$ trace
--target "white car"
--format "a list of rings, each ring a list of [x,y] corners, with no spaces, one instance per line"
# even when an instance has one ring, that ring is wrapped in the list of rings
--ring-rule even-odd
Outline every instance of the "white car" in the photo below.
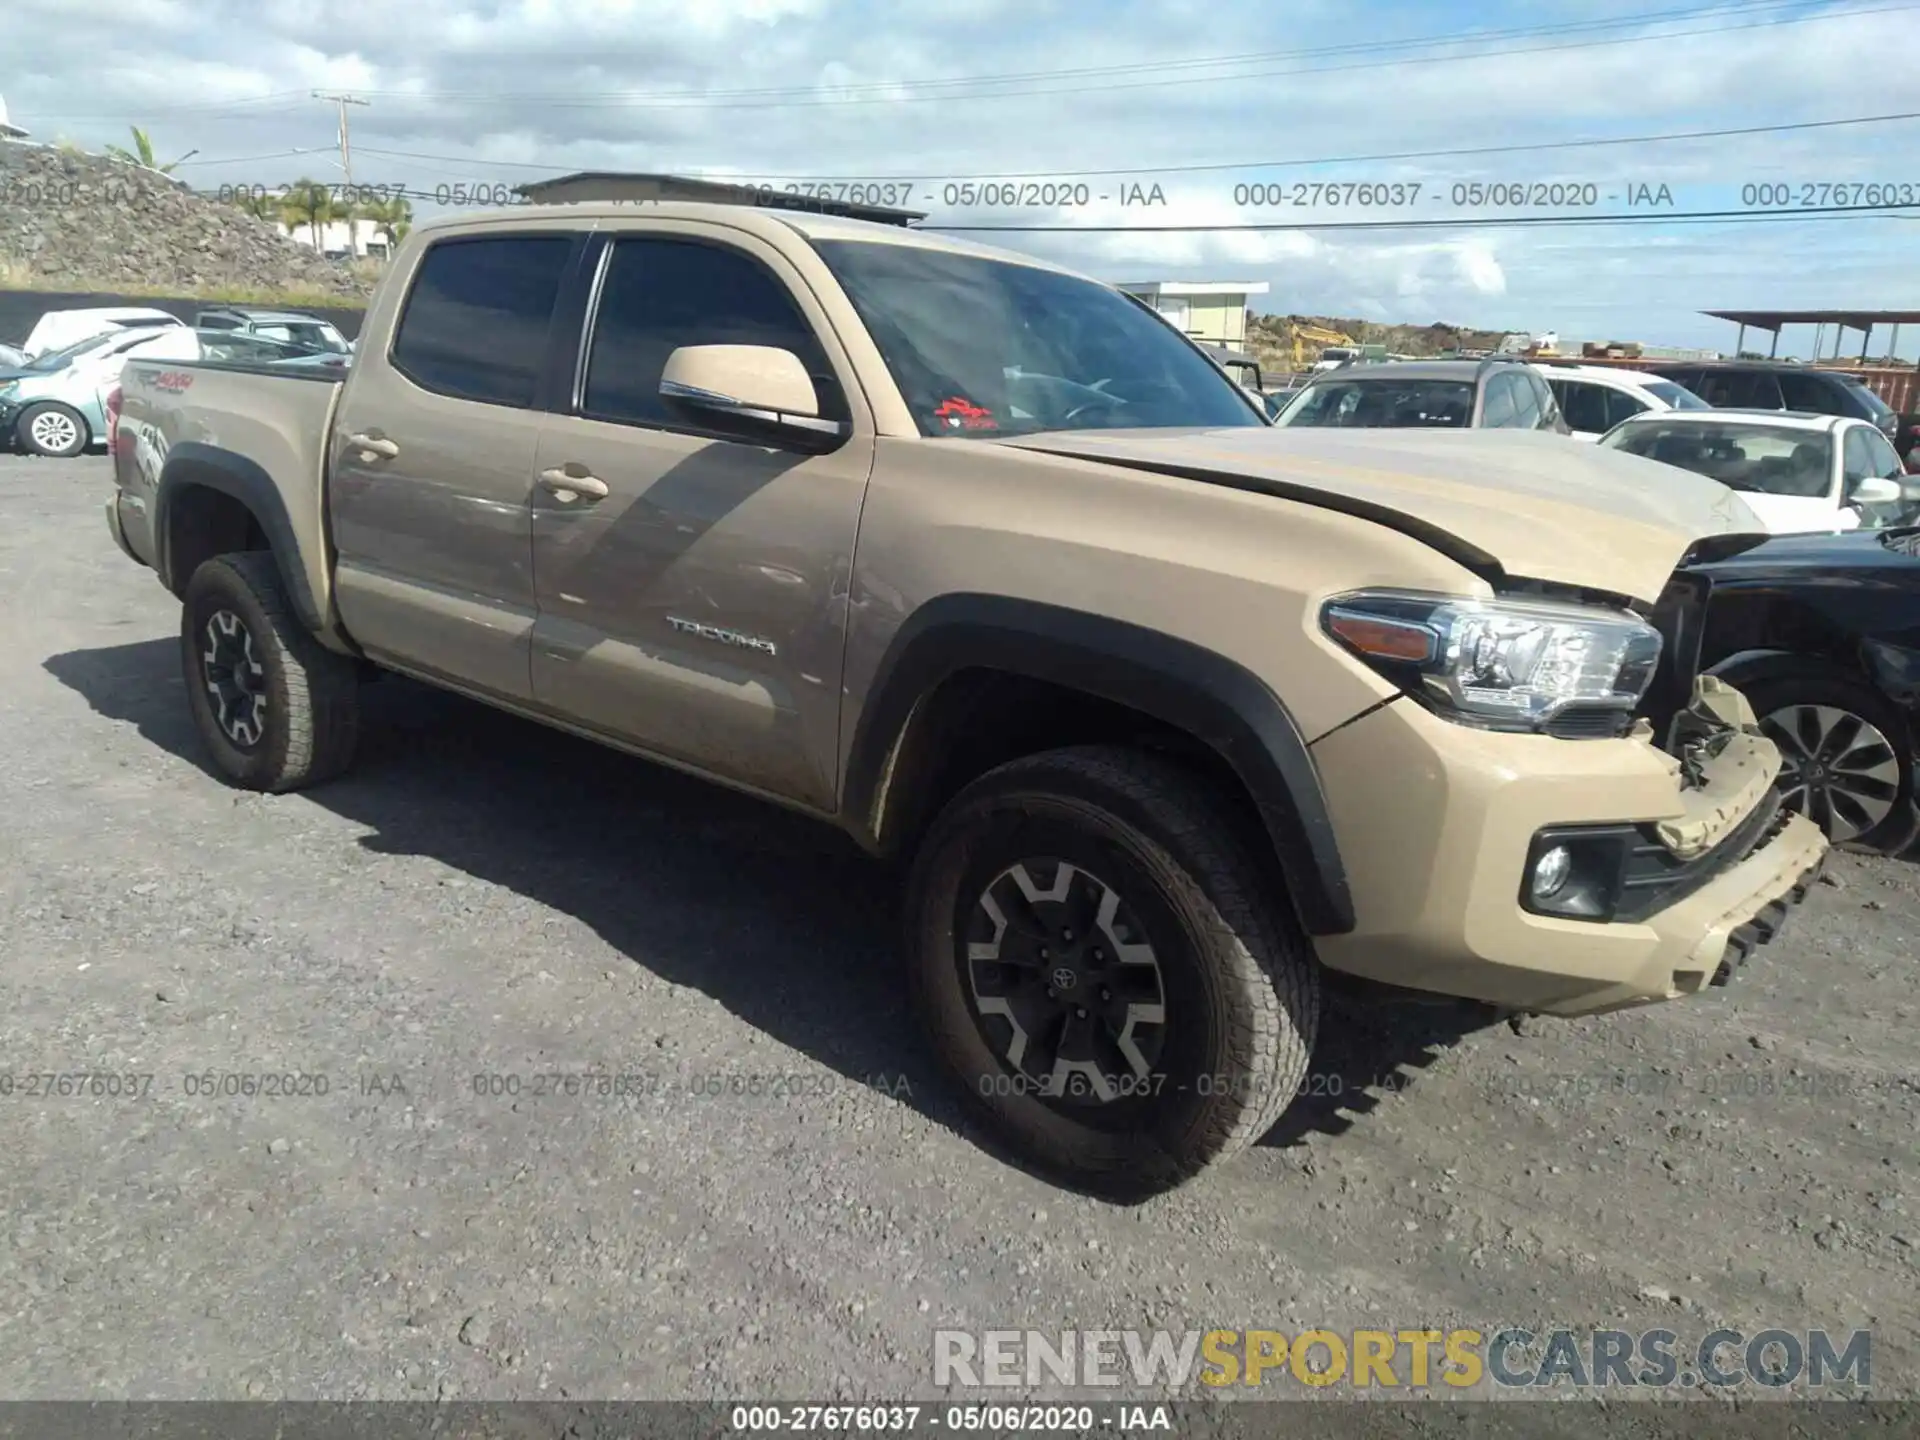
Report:
[[[1710,408],[1705,400],[1673,381],[1648,373],[1608,367],[1536,362],[1533,368],[1547,381],[1574,438],[1592,442],[1624,420],[1641,413]]]
[[[1877,426],[1862,419],[1797,412],[1714,409],[1642,413],[1626,420],[1603,435],[1599,445],[1671,464],[1711,478],[1734,490],[1772,534],[1842,531],[1909,523],[1920,514],[1920,484],[1905,475],[1903,462]]]
[[[176,327],[185,324],[179,318],[164,311],[148,307],[91,307],[44,312],[20,348],[29,359],[70,346],[83,339],[117,329]]]

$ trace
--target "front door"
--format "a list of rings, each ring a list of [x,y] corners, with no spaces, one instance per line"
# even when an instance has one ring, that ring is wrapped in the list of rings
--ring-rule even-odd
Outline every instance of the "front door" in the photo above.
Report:
[[[372,657],[500,697],[531,699],[529,652],[535,609],[528,503],[540,426],[538,407],[557,298],[583,240],[560,228],[526,233],[453,237],[431,245],[417,265],[387,354],[371,348],[358,354],[337,415],[331,453],[330,511],[337,553],[335,599],[346,628]]]
[[[533,690],[541,707],[661,756],[826,811],[836,799],[840,683],[853,544],[874,450],[872,423],[848,382],[851,371],[806,284],[774,248],[733,231],[687,222],[608,242],[575,405],[546,424],[535,467],[551,489],[536,485],[531,509],[538,616],[532,651]],[[728,437],[658,392],[663,368],[675,348],[701,344],[769,344],[798,353],[814,377],[822,416],[853,421],[853,436],[830,454],[816,454]]]

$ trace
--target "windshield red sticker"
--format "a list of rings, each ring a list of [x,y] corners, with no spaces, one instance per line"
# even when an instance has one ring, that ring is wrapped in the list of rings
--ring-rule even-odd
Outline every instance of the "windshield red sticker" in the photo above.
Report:
[[[950,428],[982,430],[993,430],[998,428],[998,423],[990,410],[977,406],[960,396],[952,396],[941,403],[933,412],[935,417]]]

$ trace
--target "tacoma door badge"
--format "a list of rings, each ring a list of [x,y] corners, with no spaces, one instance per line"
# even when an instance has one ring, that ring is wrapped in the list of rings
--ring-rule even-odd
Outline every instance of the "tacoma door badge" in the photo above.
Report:
[[[752,650],[772,657],[777,654],[777,648],[773,642],[724,628],[670,616],[666,621],[675,631],[695,636],[737,648]]]

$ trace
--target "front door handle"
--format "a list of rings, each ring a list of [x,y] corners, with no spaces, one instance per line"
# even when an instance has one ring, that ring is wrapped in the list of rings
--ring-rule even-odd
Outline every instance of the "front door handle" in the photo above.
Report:
[[[348,435],[348,444],[364,452],[380,458],[391,459],[399,455],[399,447],[396,442],[362,433]]]
[[[586,473],[575,474],[565,468],[553,468],[542,471],[539,476],[539,482],[543,488],[565,501],[581,498],[600,499],[610,494],[606,482]]]

